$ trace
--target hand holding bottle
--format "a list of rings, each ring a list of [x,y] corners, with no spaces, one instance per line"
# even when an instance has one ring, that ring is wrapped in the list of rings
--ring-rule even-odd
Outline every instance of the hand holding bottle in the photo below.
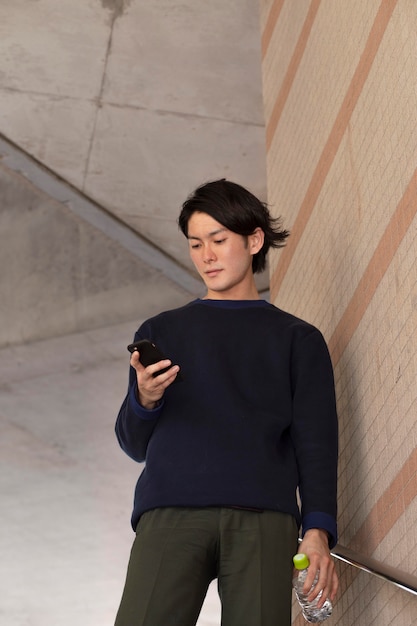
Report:
[[[324,596],[321,590],[313,600],[310,600],[311,593],[319,578],[319,572],[317,572],[311,588],[304,590],[306,581],[308,574],[309,560],[305,554],[299,553],[293,557],[296,573],[293,579],[293,585],[295,593],[301,607],[304,618],[311,623],[317,623],[325,620],[332,614],[332,604],[330,600]],[[319,602],[321,606],[319,608]]]
[[[311,529],[306,531],[300,546],[299,553],[304,553],[307,557],[310,564],[307,575],[305,579],[304,592],[308,594],[309,601],[314,601],[321,591],[322,594],[318,603],[318,608],[321,608],[327,597],[333,602],[336,596],[338,588],[338,577],[335,568],[334,562],[330,554],[328,538],[327,532],[320,529]],[[318,578],[316,583],[312,589],[317,573]]]

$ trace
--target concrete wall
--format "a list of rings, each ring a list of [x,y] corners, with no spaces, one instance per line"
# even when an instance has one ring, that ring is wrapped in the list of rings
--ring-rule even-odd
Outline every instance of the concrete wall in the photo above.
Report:
[[[265,121],[267,128],[268,199],[275,214],[281,214],[293,234],[285,251],[275,253],[271,260],[271,298],[273,302],[320,327],[328,342],[334,363],[340,420],[339,520],[341,544],[410,573],[417,574],[417,451],[416,394],[417,354],[416,312],[417,300],[417,94],[416,90],[417,4],[411,0],[261,0]],[[367,575],[339,565],[342,587],[331,623],[404,626],[415,623],[415,597]],[[295,609],[294,624],[303,624]]]
[[[166,260],[161,263],[175,275],[178,263],[192,275],[193,269],[184,239],[178,230],[177,221],[180,205],[196,186],[209,179],[226,177],[246,185],[266,199],[265,136],[262,109],[258,0],[214,0],[208,5],[202,0],[169,1],[115,0],[4,0],[0,1],[0,220],[0,253],[3,271],[0,280],[0,305],[4,322],[0,335],[0,345],[25,342],[139,318],[162,309],[171,308],[202,293],[201,281],[184,292],[182,283],[192,283],[183,272],[177,288],[153,263],[153,253],[145,260],[118,246],[113,233],[88,224],[81,209],[70,216],[71,203],[56,203],[41,186],[37,175],[27,178],[26,164],[8,167],[8,143],[49,170],[53,187],[57,179],[89,198],[103,212],[134,233],[152,243]],[[268,272],[258,276],[259,288],[268,290]]]
[[[178,306],[190,299],[190,293],[183,290],[150,265],[142,261],[104,233],[76,215],[70,208],[52,199],[31,184],[23,177],[0,164],[0,231],[1,235],[0,256],[0,347],[28,342],[131,320],[141,319],[155,313],[168,306]]]
[[[259,25],[259,8],[257,0],[212,0],[208,6],[206,0],[153,0],[149,2],[138,0],[1,0],[0,8],[0,133],[185,265],[191,266],[187,249],[181,245],[176,222],[181,203],[197,185],[214,178],[227,177],[250,186],[255,193],[266,197],[265,138],[262,110]]]

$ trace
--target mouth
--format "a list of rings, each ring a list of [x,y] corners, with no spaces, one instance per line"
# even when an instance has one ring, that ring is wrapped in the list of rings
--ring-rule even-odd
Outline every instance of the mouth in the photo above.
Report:
[[[218,275],[222,270],[220,269],[211,269],[206,271],[205,274],[208,277],[214,277]]]

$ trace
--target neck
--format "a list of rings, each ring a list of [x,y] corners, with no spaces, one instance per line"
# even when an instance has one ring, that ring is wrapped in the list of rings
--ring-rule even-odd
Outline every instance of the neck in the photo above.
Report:
[[[254,281],[251,285],[243,287],[242,285],[236,286],[236,288],[223,291],[218,291],[208,290],[206,294],[203,299],[220,300],[259,300],[260,296]]]

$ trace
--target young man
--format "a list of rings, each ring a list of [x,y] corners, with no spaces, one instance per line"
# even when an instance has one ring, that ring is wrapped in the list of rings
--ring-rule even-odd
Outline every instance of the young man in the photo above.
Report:
[[[292,555],[301,550],[311,559],[306,588],[310,588],[318,569],[321,574],[310,599],[323,590],[321,602],[336,595],[338,580],[328,549],[336,543],[337,423],[332,366],[324,339],[316,328],[260,299],[253,276],[264,268],[269,247],[282,247],[288,234],[270,215],[266,206],[242,186],[222,179],[199,187],[183,205],[178,224],[188,240],[191,258],[208,291],[205,297],[146,321],[135,334],[135,340],[149,339],[170,358],[144,368],[137,352],[132,354],[128,392],[117,419],[116,432],[120,445],[131,458],[146,464],[136,486],[132,525],[136,533],[116,626],[195,626],[209,583],[217,577],[222,609],[222,626],[288,626],[291,622]],[[303,538],[300,548],[297,542],[300,524]],[[301,498],[301,512],[297,504],[297,487]]]

